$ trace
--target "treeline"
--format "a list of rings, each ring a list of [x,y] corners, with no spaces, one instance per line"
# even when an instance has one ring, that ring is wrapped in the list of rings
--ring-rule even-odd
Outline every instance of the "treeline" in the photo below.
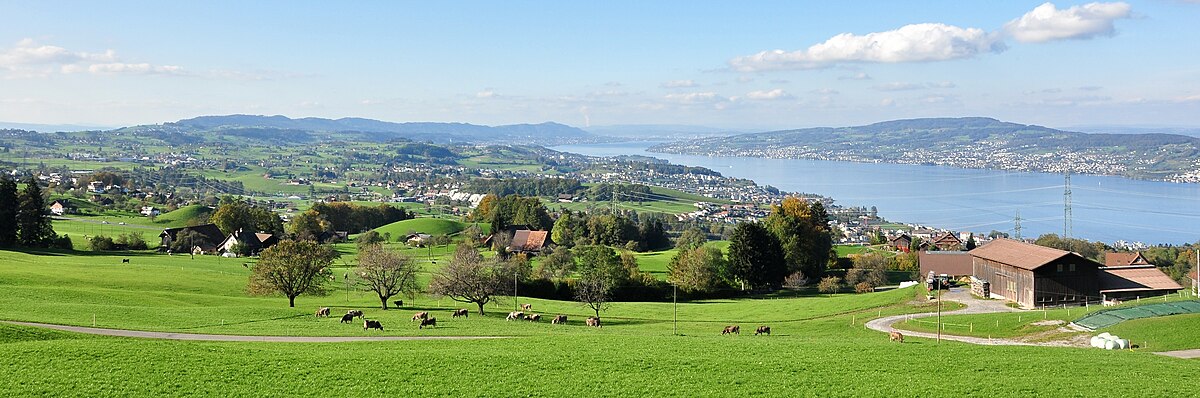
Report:
[[[40,248],[53,247],[67,249],[72,249],[72,242],[66,235],[58,236],[53,229],[41,187],[35,177],[31,176],[26,180],[24,189],[18,192],[17,182],[6,175],[0,175],[0,247],[21,247]]]
[[[414,218],[413,214],[402,208],[397,208],[385,203],[375,207],[361,206],[353,203],[335,202],[333,203],[316,203],[308,210],[294,217],[290,224],[291,233],[296,239],[315,240],[321,240],[330,233],[337,231],[345,231],[349,233],[359,233],[395,222]]]
[[[567,247],[574,246],[597,245],[619,246],[632,251],[643,251],[664,249],[669,247],[671,242],[666,230],[666,226],[661,218],[653,216],[640,217],[640,220],[634,220],[622,214],[599,214],[573,213],[565,210],[554,223],[551,233],[551,240],[556,244]]]
[[[468,192],[488,194],[499,196],[517,195],[524,196],[556,196],[560,194],[572,194],[583,188],[578,180],[565,178],[518,178],[516,179],[474,179],[467,183],[463,190]]]
[[[651,201],[652,190],[648,186],[637,184],[598,184],[588,188],[582,195],[592,201],[625,201],[634,202]]]
[[[526,226],[534,230],[549,230],[553,224],[553,220],[544,205],[538,197],[515,195],[509,195],[501,197],[490,193],[484,197],[476,208],[468,217],[472,221],[490,222],[493,231],[502,231],[511,226]]]

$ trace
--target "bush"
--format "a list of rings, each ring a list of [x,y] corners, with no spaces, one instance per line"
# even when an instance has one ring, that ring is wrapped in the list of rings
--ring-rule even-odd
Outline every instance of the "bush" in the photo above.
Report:
[[[870,284],[866,282],[860,282],[854,286],[857,293],[868,293],[873,291],[874,287]]]
[[[818,285],[818,290],[823,293],[831,294],[836,292],[840,289],[841,285],[841,279],[837,277],[826,277],[821,280]]]
[[[809,281],[807,277],[801,272],[797,271],[786,277],[784,281],[784,287],[794,289],[803,287],[807,285]]]
[[[115,241],[116,244],[123,245],[130,250],[146,250],[148,246],[141,232],[131,232],[119,235]]]
[[[107,236],[97,235],[98,236],[91,237],[88,242],[90,250],[95,251],[105,251],[112,250],[114,245],[113,239]]]
[[[56,237],[52,243],[52,247],[60,249],[69,250],[73,249],[73,244],[70,238],[66,234]]]

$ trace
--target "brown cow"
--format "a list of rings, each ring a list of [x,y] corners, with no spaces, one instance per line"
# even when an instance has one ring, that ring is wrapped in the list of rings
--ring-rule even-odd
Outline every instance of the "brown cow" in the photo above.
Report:
[[[427,312],[416,312],[413,316],[411,320],[413,321],[418,320],[424,320],[429,318],[429,313]]]
[[[463,316],[464,317],[468,317],[469,311],[466,309],[458,309],[452,312],[452,318],[455,317]]]
[[[737,325],[730,325],[732,326],[727,326],[723,329],[722,334],[722,335],[729,334],[736,334],[740,335],[740,327]]]
[[[541,314],[532,314],[530,315],[526,315],[523,319],[533,322],[539,322],[541,318]]]
[[[436,327],[436,322],[437,324],[436,318],[430,317],[430,318],[422,320],[419,326],[419,329],[423,329],[424,326],[427,326]]]
[[[315,315],[317,317],[329,317],[331,313],[331,311],[329,307],[323,307],[316,310]]]
[[[567,316],[563,315],[556,315],[552,320],[552,324],[566,324],[567,322]]]
[[[346,315],[350,315],[352,317],[357,317],[362,318],[364,315],[362,311],[358,310],[349,310]]]
[[[596,317],[588,317],[586,321],[587,326],[597,327],[597,328],[601,327],[600,320],[600,318]]]
[[[532,305],[527,303],[523,304],[522,303],[521,307],[523,311],[530,311],[532,307]]]
[[[507,317],[506,320],[517,320],[524,319],[524,313],[522,312],[517,311],[513,312],[510,312]]]
[[[771,330],[769,326],[768,326],[763,325],[758,327],[755,333],[755,335],[766,334],[766,335],[770,335],[771,334]]]
[[[368,320],[364,319],[364,330],[372,329],[376,329],[383,332],[383,328],[380,322],[376,320]]]
[[[889,334],[890,341],[895,341],[901,343],[903,343],[904,335],[897,331],[891,331]]]

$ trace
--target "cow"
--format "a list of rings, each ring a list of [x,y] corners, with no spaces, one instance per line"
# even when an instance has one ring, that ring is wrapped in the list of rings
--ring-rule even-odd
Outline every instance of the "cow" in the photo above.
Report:
[[[349,313],[344,315],[343,315],[340,322],[343,323],[349,323],[353,321],[354,317],[354,315]]]
[[[383,328],[380,322],[376,320],[368,320],[364,319],[364,330],[375,329],[380,330],[378,331],[383,331]]]
[[[331,313],[331,311],[329,307],[323,307],[316,310],[315,315],[317,317],[329,317]]]
[[[530,311],[532,307],[532,305],[527,303],[523,304],[521,304],[521,307],[523,311]]]
[[[419,329],[423,329],[424,326],[427,326],[436,327],[436,322],[437,324],[436,318],[431,317],[427,319],[422,319],[422,320],[419,326]]]
[[[567,322],[567,316],[565,315],[557,315],[551,320],[552,324],[566,324]]]
[[[890,341],[895,341],[901,343],[903,343],[904,335],[898,331],[892,331],[889,333],[889,337]]]
[[[759,326],[756,330],[755,335],[759,335],[764,334],[769,335],[771,334],[771,330],[769,326],[761,325],[763,326]]]
[[[464,317],[469,317],[469,311],[466,309],[458,309],[452,312],[452,318],[461,316]]]
[[[427,312],[421,311],[423,312],[416,312],[411,319],[412,321],[421,320],[425,320],[429,318],[429,313]]]
[[[519,320],[524,318],[524,312],[515,311],[509,313],[506,319],[507,320],[511,321],[512,320]]]
[[[397,300],[392,303],[398,308],[401,307],[403,307],[403,300]]]
[[[597,328],[601,327],[600,320],[600,318],[596,317],[588,317],[586,321],[586,325],[588,326],[597,327]]]
[[[352,317],[358,317],[360,318],[364,316],[363,312],[359,310],[348,310],[347,315],[349,315]]]
[[[126,258],[123,258],[122,261],[122,263],[130,263],[130,259]]]
[[[541,318],[541,314],[533,314],[529,315],[526,315],[524,318],[525,320],[533,322],[539,322]]]
[[[733,325],[729,326],[726,326],[723,330],[721,334],[723,335],[730,334],[736,334],[740,335],[740,327],[737,325]]]

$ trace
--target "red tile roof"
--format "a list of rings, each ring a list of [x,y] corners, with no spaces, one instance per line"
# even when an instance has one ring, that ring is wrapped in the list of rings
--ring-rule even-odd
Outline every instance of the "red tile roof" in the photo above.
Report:
[[[1149,265],[1149,262],[1144,258],[1140,252],[1113,252],[1109,253],[1105,253],[1105,266],[1113,267],[1116,266],[1143,265]]]
[[[546,231],[516,230],[509,246],[509,251],[516,252],[533,252],[540,251],[543,247],[548,234]]]
[[[1037,245],[1004,238],[997,238],[988,243],[974,249],[969,252],[972,256],[1005,264],[1027,270],[1033,270],[1068,255],[1073,254],[1071,252]]]
[[[1184,288],[1154,266],[1126,266],[1124,267],[1116,267],[1104,268],[1100,270],[1100,280],[1101,292],[1119,292],[1165,290],[1180,290]]]

